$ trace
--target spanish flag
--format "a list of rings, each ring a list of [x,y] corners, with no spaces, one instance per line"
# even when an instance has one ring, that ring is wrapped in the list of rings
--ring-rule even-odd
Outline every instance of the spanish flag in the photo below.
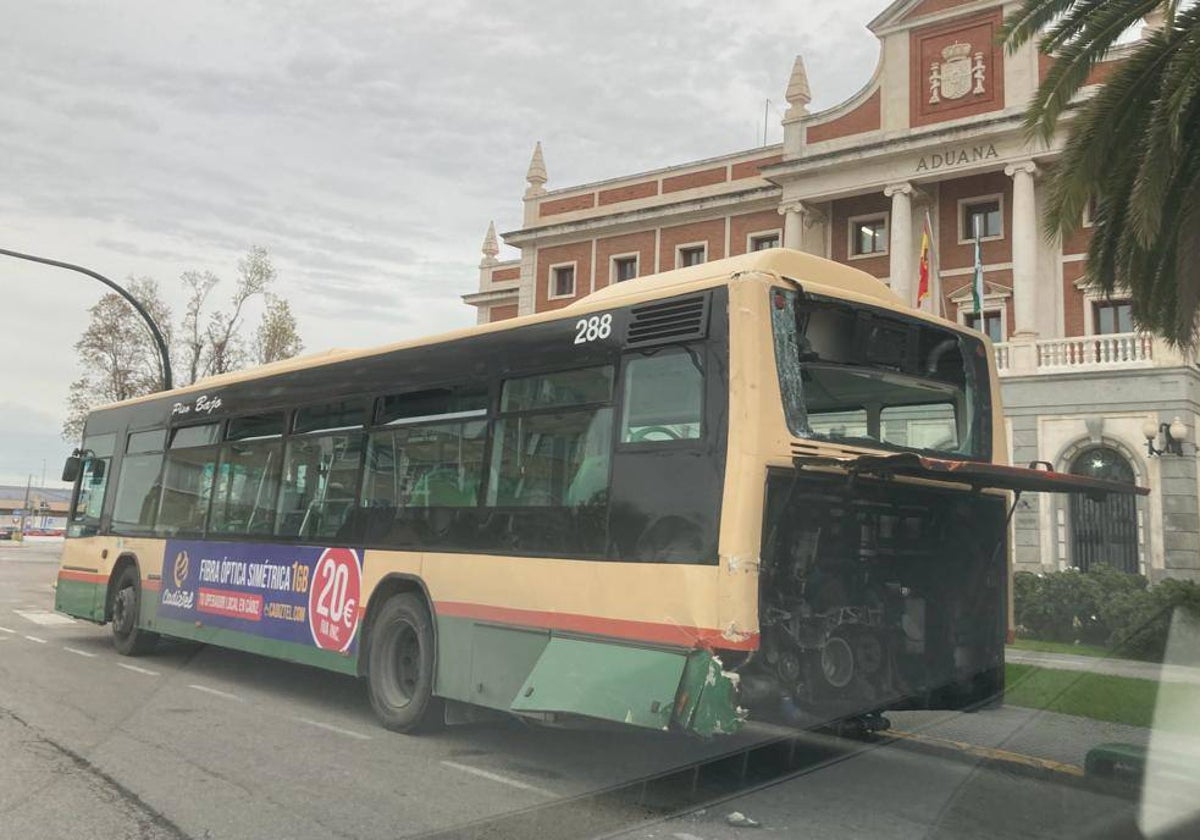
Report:
[[[931,248],[933,239],[930,218],[928,212],[926,212],[923,224],[919,264],[919,281],[917,295],[917,308],[922,308],[924,302],[930,295],[930,270]]]

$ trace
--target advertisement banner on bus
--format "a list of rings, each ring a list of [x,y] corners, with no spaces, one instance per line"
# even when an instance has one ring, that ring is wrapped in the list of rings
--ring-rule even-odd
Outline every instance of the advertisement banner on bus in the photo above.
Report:
[[[345,548],[170,540],[165,547],[158,617],[244,632],[276,640],[298,643],[347,654],[354,654],[361,596],[361,559],[357,551]]]

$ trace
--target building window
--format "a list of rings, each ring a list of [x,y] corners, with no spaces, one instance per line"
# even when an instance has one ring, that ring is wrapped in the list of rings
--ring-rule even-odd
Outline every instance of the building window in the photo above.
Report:
[[[1088,200],[1084,207],[1082,221],[1083,227],[1093,227],[1095,222],[1097,206],[1096,201],[1096,197],[1092,196]]]
[[[768,233],[751,235],[749,239],[749,244],[748,251],[754,252],[772,248],[780,247],[780,236],[778,231]]]
[[[1104,300],[1093,302],[1093,320],[1094,334],[1103,335],[1134,332],[1131,304],[1128,300]]]
[[[614,257],[612,261],[612,274],[613,282],[621,282],[636,278],[638,275],[638,257],[636,256],[628,256]]]
[[[573,297],[575,293],[575,265],[572,263],[565,265],[552,266],[551,271],[549,297],[553,299],[558,298]]]
[[[959,236],[960,242],[973,242],[977,229],[980,239],[995,239],[1003,237],[1001,196],[994,196],[967,200],[960,203],[960,229]]]
[[[987,335],[992,342],[999,343],[1004,341],[1002,316],[1000,310],[986,311],[979,313],[968,313],[963,316],[965,326],[977,330]]]
[[[851,248],[850,252],[852,257],[860,257],[882,255],[888,252],[888,239],[887,218],[883,215],[866,217],[854,217],[849,220]]]
[[[703,264],[706,260],[706,255],[707,247],[704,243],[699,245],[681,246],[677,252],[677,267],[688,267]]]

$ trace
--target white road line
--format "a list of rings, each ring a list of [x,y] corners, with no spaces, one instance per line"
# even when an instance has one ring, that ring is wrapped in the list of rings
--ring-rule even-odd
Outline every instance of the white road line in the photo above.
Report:
[[[559,795],[551,791],[516,780],[496,773],[446,760],[439,762],[445,766],[516,788],[536,793],[542,796],[556,799]]]
[[[43,644],[47,643],[47,640],[37,637],[28,635],[24,635],[24,638],[28,640],[36,643]]]
[[[188,684],[189,688],[239,702],[244,702],[242,698],[234,694],[226,692],[216,689],[196,684]]]
[[[127,670],[150,676],[158,676],[159,672],[147,669],[134,665],[118,662],[117,665]]]
[[[43,626],[62,626],[75,624],[75,620],[66,616],[51,611],[47,611],[42,609],[14,609],[13,612],[18,615],[27,620]]]
[[[296,721],[325,730],[357,739],[364,740],[371,740],[371,736],[345,729],[329,724],[304,718],[294,718]]]
[[[95,658],[97,654],[70,647],[64,646],[62,650],[78,655],[89,658]]]
[[[17,632],[14,630],[6,627],[0,626],[0,632],[11,634],[15,634]]]

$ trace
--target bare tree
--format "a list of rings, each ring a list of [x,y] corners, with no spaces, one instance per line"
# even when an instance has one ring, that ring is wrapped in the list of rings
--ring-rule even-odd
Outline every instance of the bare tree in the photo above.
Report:
[[[75,346],[84,374],[70,386],[68,397],[68,414],[63,426],[63,436],[70,440],[78,440],[87,414],[93,406],[131,398],[163,389],[164,375],[161,358],[148,327],[131,305],[115,293],[107,293],[91,308],[89,324]],[[171,311],[160,297],[156,281],[149,278],[136,278],[128,286],[128,290],[146,309],[158,325],[169,345],[171,340]]]
[[[238,264],[239,279],[227,314],[222,311],[214,312],[210,317],[207,332],[209,355],[205,372],[209,375],[225,373],[243,366],[247,360],[247,354],[238,331],[246,303],[255,296],[266,294],[277,274],[265,249],[256,245]]]
[[[201,377],[207,363],[206,354],[208,343],[207,331],[202,327],[202,312],[209,295],[219,281],[218,277],[210,272],[189,271],[181,274],[181,282],[188,294],[181,326],[179,348],[183,355],[183,378],[181,384],[191,384]]]
[[[267,305],[256,332],[254,344],[254,356],[257,363],[264,364],[297,356],[303,349],[303,344],[298,333],[296,320],[287,301],[275,295],[267,295]]]
[[[156,282],[148,278],[132,280],[128,290],[144,305],[159,326],[173,355],[180,385],[188,385],[204,377],[232,371],[249,364],[275,361],[296,355],[303,347],[289,302],[269,292],[277,274],[265,249],[256,246],[238,264],[238,282],[227,309],[206,314],[207,305],[220,279],[211,272],[185,271],[180,278],[187,297],[178,334],[172,334],[170,309],[161,300]],[[91,310],[92,319],[76,347],[84,374],[69,387],[67,419],[62,430],[65,439],[78,439],[88,412],[95,406],[161,390],[163,378],[161,358],[145,324],[129,304],[113,293],[105,295]],[[265,308],[251,343],[243,335],[248,307],[256,296],[265,298]]]

